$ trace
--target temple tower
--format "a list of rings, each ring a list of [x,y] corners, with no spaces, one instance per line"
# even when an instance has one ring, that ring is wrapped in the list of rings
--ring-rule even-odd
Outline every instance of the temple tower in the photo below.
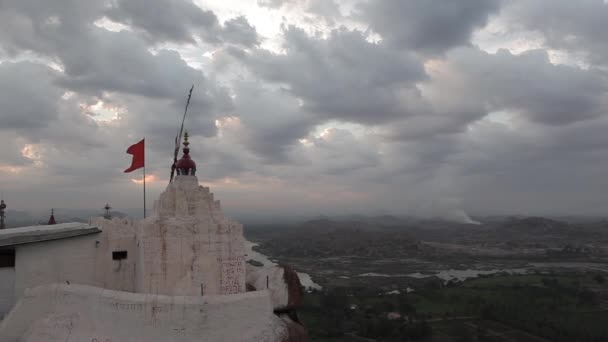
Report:
[[[138,292],[157,294],[194,296],[203,295],[235,294],[245,292],[245,252],[242,225],[227,218],[222,213],[220,205],[208,188],[199,185],[196,174],[196,164],[189,155],[188,135],[186,133],[183,145],[183,157],[176,163],[177,175],[155,203],[153,215],[142,221],[138,244],[140,265],[138,269],[137,282]]]

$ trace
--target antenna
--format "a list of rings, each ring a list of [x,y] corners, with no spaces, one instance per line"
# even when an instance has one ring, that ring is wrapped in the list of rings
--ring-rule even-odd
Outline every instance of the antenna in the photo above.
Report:
[[[175,172],[179,150],[180,143],[181,143],[184,126],[184,124],[187,112],[191,98],[194,87],[194,85],[193,84],[189,92],[183,116],[181,123],[181,126],[175,139],[174,156],[173,164],[171,168],[170,178],[170,182],[171,184]]]

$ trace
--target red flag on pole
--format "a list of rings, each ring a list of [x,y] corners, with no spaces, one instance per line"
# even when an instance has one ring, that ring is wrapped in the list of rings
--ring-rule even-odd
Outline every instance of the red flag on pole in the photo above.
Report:
[[[145,165],[145,139],[142,139],[141,141],[131,146],[127,149],[126,153],[133,155],[131,166],[123,172],[128,173],[144,167]]]

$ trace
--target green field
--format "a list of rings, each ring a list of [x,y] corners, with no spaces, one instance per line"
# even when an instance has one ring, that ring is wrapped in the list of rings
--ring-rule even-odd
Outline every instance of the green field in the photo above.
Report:
[[[409,294],[379,295],[377,290],[368,288],[331,288],[322,292],[307,294],[305,306],[300,310],[302,319],[309,329],[313,341],[352,341],[354,336],[380,341],[535,341],[588,341],[593,342],[608,341],[608,311],[602,310],[596,290],[606,290],[607,284],[592,273],[566,273],[562,274],[499,275],[471,280],[460,284],[452,284],[448,287],[424,286]],[[404,318],[397,320],[387,320],[387,312],[400,312]]]

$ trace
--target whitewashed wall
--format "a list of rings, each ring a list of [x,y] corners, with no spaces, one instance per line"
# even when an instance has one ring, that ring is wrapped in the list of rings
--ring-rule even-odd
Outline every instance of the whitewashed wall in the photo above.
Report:
[[[242,342],[282,342],[287,335],[286,324],[273,314],[269,297],[267,291],[251,292],[229,296],[171,297],[159,295],[149,295],[110,291],[99,288],[75,285],[59,285],[39,287],[28,292],[0,325],[0,342],[61,342],[68,341],[153,342],[178,342],[211,341]]]
[[[135,291],[137,252],[136,238],[132,221],[95,219],[93,223],[104,229],[101,233],[17,246],[15,269],[15,295],[19,298],[25,289],[52,283],[65,283],[91,285],[114,290]],[[127,259],[118,261],[112,259],[112,251],[127,251],[128,255]]]
[[[12,307],[14,303],[15,297],[14,299],[15,268],[0,268],[0,320],[2,320],[4,316]]]
[[[137,240],[136,233],[138,222],[130,219],[117,219],[108,220],[101,218],[92,219],[91,225],[101,227],[103,231],[97,237],[96,241],[99,241],[96,248],[96,285],[107,289],[134,292],[136,288],[136,274],[138,259]],[[119,261],[112,259],[112,251],[127,251],[127,258]]]
[[[90,235],[18,246],[16,253],[15,267],[16,271],[15,286],[15,293],[18,298],[23,294],[25,289],[51,283],[66,283],[96,285],[95,276],[95,266],[97,233]]]
[[[154,213],[142,223],[139,234],[140,264],[139,263],[137,292],[171,295],[232,294],[245,292],[245,254],[243,233],[241,225],[224,217],[221,211],[219,201],[215,200],[209,189],[198,185],[196,176],[178,176],[167,188],[155,203]]]

